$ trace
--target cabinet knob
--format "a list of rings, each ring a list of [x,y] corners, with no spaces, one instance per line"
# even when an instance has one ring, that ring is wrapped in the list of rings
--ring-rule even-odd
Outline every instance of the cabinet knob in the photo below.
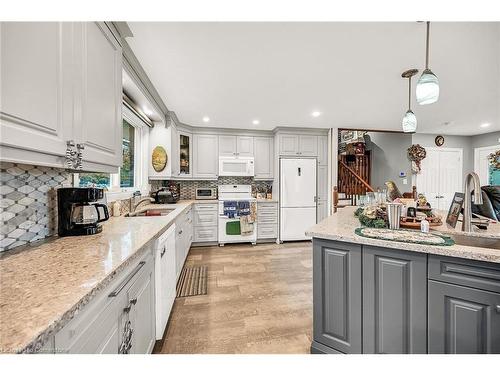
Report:
[[[496,305],[495,309],[497,313],[500,313],[500,305]]]

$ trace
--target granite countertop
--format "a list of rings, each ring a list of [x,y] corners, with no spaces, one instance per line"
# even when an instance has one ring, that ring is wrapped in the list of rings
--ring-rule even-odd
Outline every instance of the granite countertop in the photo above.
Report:
[[[58,331],[83,307],[90,302],[95,295],[112,281],[119,272],[123,270],[135,259],[142,255],[146,244],[155,239],[174,222],[175,218],[195,201],[180,201],[176,204],[162,205],[154,205],[155,208],[175,208],[173,212],[165,216],[137,217],[113,217],[103,224],[103,231],[97,235],[55,238],[44,242],[40,245],[9,251],[0,256],[0,352],[29,352],[44,344],[51,335]]]
[[[358,219],[354,215],[355,207],[345,207],[309,229],[306,233],[310,237],[362,244],[380,246],[404,250],[447,256],[463,258],[498,263],[500,263],[500,250],[484,247],[465,246],[456,244],[451,246],[438,246],[389,241],[378,239],[373,239],[359,236],[354,233],[355,229],[361,226]],[[474,233],[468,234],[462,232],[458,229],[459,225],[454,229],[444,224],[438,227],[433,227],[432,232],[447,234],[459,234],[463,236],[467,236],[480,237],[500,240],[500,223],[495,223],[490,225],[487,231],[478,231]]]

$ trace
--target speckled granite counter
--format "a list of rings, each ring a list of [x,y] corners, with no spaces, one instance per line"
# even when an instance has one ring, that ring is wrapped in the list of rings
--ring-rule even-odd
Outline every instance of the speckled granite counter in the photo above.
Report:
[[[368,238],[359,236],[354,233],[355,228],[361,227],[358,219],[354,215],[355,207],[345,207],[309,229],[306,234],[312,237],[354,243],[371,245],[432,254],[500,263],[500,250],[484,247],[477,247],[460,245],[456,244],[451,246],[436,246],[397,242]],[[500,240],[500,224],[491,224],[487,231],[478,232],[470,234],[470,236],[478,237],[482,237]],[[439,232],[445,234],[458,234],[463,235],[465,234],[444,224],[442,226],[433,228],[433,231]]]
[[[42,345],[45,340],[60,329],[102,289],[135,259],[142,255],[146,244],[155,239],[174,222],[175,218],[195,201],[181,201],[176,204],[166,205],[155,205],[154,208],[176,208],[173,212],[165,216],[139,217],[122,217],[112,218],[103,224],[103,232],[97,235],[59,238],[53,239],[34,247],[10,251],[0,256],[0,353],[31,351],[33,345]]]

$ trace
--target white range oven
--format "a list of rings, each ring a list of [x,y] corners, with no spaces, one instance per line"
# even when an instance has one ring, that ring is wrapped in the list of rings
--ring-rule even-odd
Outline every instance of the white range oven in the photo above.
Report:
[[[251,196],[251,185],[220,185],[218,188],[219,201],[218,218],[218,240],[220,247],[227,243],[234,243],[249,242],[255,245],[257,238],[257,224],[256,220],[250,225],[245,222],[238,214],[237,209],[235,209],[234,216],[228,214],[228,208],[226,202],[238,205],[238,202],[248,202],[248,207],[256,213],[256,199]],[[249,228],[253,229],[249,233]]]
[[[219,176],[254,176],[254,157],[219,157]]]

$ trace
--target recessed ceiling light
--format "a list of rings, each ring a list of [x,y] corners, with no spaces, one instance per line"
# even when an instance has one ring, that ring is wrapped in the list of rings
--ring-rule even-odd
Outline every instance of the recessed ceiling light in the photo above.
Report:
[[[490,126],[492,124],[488,123],[484,123],[480,125],[481,128],[485,128]]]
[[[202,120],[206,123],[210,121],[210,118],[208,116],[204,116]]]
[[[256,119],[252,121],[253,126],[254,125],[256,125],[260,124],[260,121]]]
[[[321,114],[322,113],[318,111],[314,111],[311,113],[312,117],[319,117]]]

